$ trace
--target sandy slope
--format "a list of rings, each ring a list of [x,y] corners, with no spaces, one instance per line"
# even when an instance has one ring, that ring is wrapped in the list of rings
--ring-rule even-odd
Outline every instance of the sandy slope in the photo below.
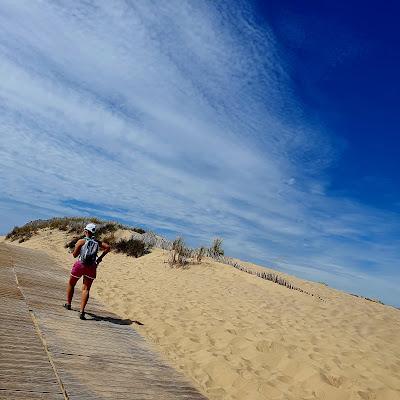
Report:
[[[181,370],[211,399],[257,400],[262,399],[366,399],[400,400],[400,311],[348,295],[321,285],[292,278],[293,283],[323,297],[326,301],[320,301],[312,297],[238,271],[231,267],[212,262],[192,266],[186,270],[172,269],[165,263],[166,253],[156,249],[152,254],[136,259],[116,254],[108,255],[99,269],[97,280],[92,293],[122,317],[140,321],[144,325],[136,327],[175,367]],[[63,247],[66,240],[63,233],[47,231],[21,245],[28,247],[44,249],[66,266],[66,277],[73,259]]]

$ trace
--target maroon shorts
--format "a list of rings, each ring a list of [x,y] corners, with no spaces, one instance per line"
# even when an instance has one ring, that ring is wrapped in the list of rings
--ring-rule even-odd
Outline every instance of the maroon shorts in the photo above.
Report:
[[[83,264],[80,260],[77,260],[74,264],[71,271],[71,276],[72,276],[79,279],[80,277],[85,276],[93,280],[94,279],[96,278],[96,273],[97,265],[95,264],[91,265],[87,265]]]

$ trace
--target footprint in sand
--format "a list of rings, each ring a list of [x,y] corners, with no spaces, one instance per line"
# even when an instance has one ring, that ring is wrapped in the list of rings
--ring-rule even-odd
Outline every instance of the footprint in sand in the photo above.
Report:
[[[331,374],[325,373],[321,373],[321,376],[324,381],[330,385],[335,387],[338,388],[342,386],[345,383],[346,379],[345,377],[338,375]]]

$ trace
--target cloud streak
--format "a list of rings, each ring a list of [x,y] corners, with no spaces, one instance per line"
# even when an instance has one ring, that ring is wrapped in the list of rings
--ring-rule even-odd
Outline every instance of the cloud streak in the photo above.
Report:
[[[228,2],[114,2],[112,7],[106,2],[82,2],[73,6],[68,2],[3,2],[0,8],[0,163],[2,170],[0,208],[6,216],[3,229],[8,228],[14,218],[84,213],[101,213],[173,235],[183,233],[192,244],[207,243],[213,235],[222,235],[229,254],[274,265],[286,271],[317,280],[323,277],[336,286],[368,294],[376,293],[393,303],[400,293],[394,286],[385,294],[385,288],[399,280],[394,267],[398,258],[399,217],[341,198],[328,196],[324,167],[338,156],[335,147],[316,125],[303,120],[301,106],[293,96],[285,62],[279,58],[274,37],[268,28],[256,25],[251,7],[244,2],[234,6]],[[383,277],[378,290],[371,288],[378,276]],[[346,284],[350,276],[355,279],[351,285]]]

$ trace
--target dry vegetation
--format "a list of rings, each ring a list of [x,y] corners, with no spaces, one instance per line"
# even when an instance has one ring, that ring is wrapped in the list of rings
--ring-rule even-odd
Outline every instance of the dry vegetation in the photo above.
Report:
[[[98,225],[97,235],[100,237],[102,235],[109,232],[114,232],[118,229],[131,229],[114,222],[104,221],[97,218],[73,217],[63,217],[61,218],[53,218],[46,220],[40,220],[32,221],[20,227],[16,226],[11,232],[7,234],[6,239],[13,241],[17,240],[21,243],[27,240],[37,233],[42,229],[56,229],[72,234],[81,234],[86,224],[92,222]]]
[[[115,234],[119,230],[127,230],[140,235],[144,234],[146,231],[141,228],[133,227],[129,227],[115,222],[107,221],[91,217],[65,217],[61,218],[54,218],[46,220],[40,220],[32,221],[20,227],[15,227],[5,238],[11,241],[17,241],[21,243],[29,239],[43,229],[56,229],[65,232],[69,235],[70,239],[66,244],[65,247],[72,250],[79,239],[83,237],[82,231],[87,223],[92,222],[97,225],[96,237],[100,240],[109,243],[114,251],[126,254],[135,257],[139,257],[150,252],[152,246],[145,243],[139,239],[117,239]]]
[[[224,251],[222,248],[222,244],[223,240],[220,238],[215,238],[209,250],[208,249],[209,256],[210,256],[217,259],[218,258],[224,255]]]
[[[152,232],[147,232],[140,228],[126,226],[115,222],[86,217],[66,217],[32,221],[20,227],[16,227],[5,237],[12,241],[24,242],[43,229],[56,229],[66,232],[70,238],[65,247],[72,250],[79,239],[83,237],[82,232],[86,223],[93,222],[97,224],[96,238],[110,244],[113,251],[137,258],[149,253],[154,246],[170,251],[167,261],[171,268],[187,268],[192,264],[201,264],[206,256],[222,263],[230,265],[239,270],[288,288],[321,299],[316,295],[294,285],[277,274],[257,271],[244,267],[229,257],[225,256],[222,246],[223,240],[216,237],[209,248],[203,246],[196,249],[187,247],[183,238],[179,237],[172,242]],[[131,232],[131,238],[118,238],[116,234],[118,230],[127,230]],[[380,302],[374,299],[366,299],[373,301]]]
[[[173,241],[169,259],[168,262],[171,267],[184,267],[190,264],[193,259],[193,250],[187,247],[182,237],[178,237]]]
[[[218,238],[214,239],[214,240],[210,248],[202,246],[198,248],[194,249],[187,247],[182,237],[177,237],[172,243],[170,249],[170,254],[168,260],[169,265],[172,267],[186,267],[190,264],[201,264],[205,256],[212,257],[216,259],[224,254],[222,247],[222,239]]]
[[[323,301],[323,299],[318,295],[296,286],[279,275],[274,273],[258,271],[245,267],[229,257],[224,256],[224,251],[222,247],[223,240],[220,238],[215,238],[209,248],[201,247],[197,249],[191,249],[187,247],[182,237],[177,237],[172,243],[168,260],[168,264],[173,268],[187,268],[191,264],[200,264],[205,256],[212,258],[217,261],[231,266],[239,270],[249,274],[254,275],[262,279],[267,280],[292,290],[295,290]]]
[[[270,273],[255,271],[239,264],[229,257],[224,256],[224,251],[222,247],[223,240],[220,238],[215,238],[209,248],[203,246],[199,248],[194,249],[187,247],[183,238],[179,237],[172,242],[152,232],[147,232],[140,228],[133,228],[115,222],[86,217],[65,217],[63,218],[54,218],[47,220],[42,220],[32,221],[20,227],[16,227],[5,237],[9,240],[23,242],[27,240],[37,233],[42,229],[57,229],[65,232],[70,235],[70,240],[66,243],[65,247],[72,250],[79,239],[83,237],[82,232],[87,223],[92,222],[97,225],[96,237],[100,240],[104,241],[111,245],[113,251],[137,258],[142,256],[151,252],[152,247],[159,247],[170,251],[168,262],[171,268],[187,268],[192,264],[201,264],[205,256],[210,257],[219,262],[230,265],[242,271],[286,287],[290,289],[299,291],[309,295],[314,296],[314,294],[295,286],[278,275]],[[118,230],[129,230],[133,235],[129,238],[117,238],[116,234]],[[315,297],[320,298],[316,294]]]

